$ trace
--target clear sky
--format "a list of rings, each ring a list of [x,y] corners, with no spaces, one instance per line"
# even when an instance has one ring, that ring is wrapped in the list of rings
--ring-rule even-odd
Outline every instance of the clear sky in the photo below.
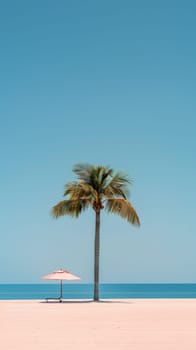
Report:
[[[131,200],[141,218],[141,228],[134,228],[120,218],[102,214],[100,268],[101,282],[185,282],[196,283],[196,225],[195,221],[196,137],[196,6],[195,1],[166,0],[162,1],[90,0],[59,1],[45,0],[7,0],[0,3],[0,115],[1,120],[0,137],[1,168],[0,271],[0,283],[40,283],[40,277],[62,266],[80,276],[83,282],[91,282],[93,278],[94,213],[90,210],[78,219],[65,217],[55,221],[50,214],[51,207],[63,198],[64,183],[73,179],[72,166],[79,162],[108,165],[117,170],[124,170],[133,180]]]

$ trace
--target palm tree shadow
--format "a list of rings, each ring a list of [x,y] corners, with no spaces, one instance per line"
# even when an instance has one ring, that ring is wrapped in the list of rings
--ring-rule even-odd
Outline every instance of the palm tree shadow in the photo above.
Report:
[[[101,300],[97,303],[115,304],[134,304],[134,302],[130,300],[131,301],[127,300]]]

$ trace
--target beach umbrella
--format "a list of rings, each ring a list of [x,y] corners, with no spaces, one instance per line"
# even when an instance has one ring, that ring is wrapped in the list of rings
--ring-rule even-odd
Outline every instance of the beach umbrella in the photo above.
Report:
[[[56,299],[60,299],[58,300],[61,301],[63,296],[62,295],[62,281],[65,280],[80,280],[80,278],[79,277],[72,274],[66,270],[62,269],[55,271],[47,275],[42,277],[42,279],[49,280],[59,280],[60,282],[60,297]],[[49,299],[55,299],[53,298],[46,298]]]

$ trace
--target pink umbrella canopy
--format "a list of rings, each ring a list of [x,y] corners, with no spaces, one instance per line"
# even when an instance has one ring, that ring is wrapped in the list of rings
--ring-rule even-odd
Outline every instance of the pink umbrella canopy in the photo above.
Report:
[[[62,269],[55,271],[47,275],[42,277],[42,279],[49,280],[60,280],[60,294],[59,298],[56,298],[61,302],[63,297],[62,292],[62,280],[80,280],[80,278],[79,277],[74,275],[70,273],[66,270]],[[50,299],[52,298],[48,298],[46,299]],[[54,299],[53,297],[52,299]]]
[[[66,270],[61,269],[56,271],[55,271],[47,275],[42,277],[43,279],[52,280],[80,280],[80,278],[70,273]]]

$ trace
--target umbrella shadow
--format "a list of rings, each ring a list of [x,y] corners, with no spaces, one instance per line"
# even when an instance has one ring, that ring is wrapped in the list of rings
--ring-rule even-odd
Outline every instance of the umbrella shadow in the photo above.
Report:
[[[91,303],[94,301],[92,300],[66,300],[64,299],[60,301],[58,299],[48,298],[50,299],[46,299],[39,302],[45,304],[57,304],[55,303],[60,304],[80,304]]]

